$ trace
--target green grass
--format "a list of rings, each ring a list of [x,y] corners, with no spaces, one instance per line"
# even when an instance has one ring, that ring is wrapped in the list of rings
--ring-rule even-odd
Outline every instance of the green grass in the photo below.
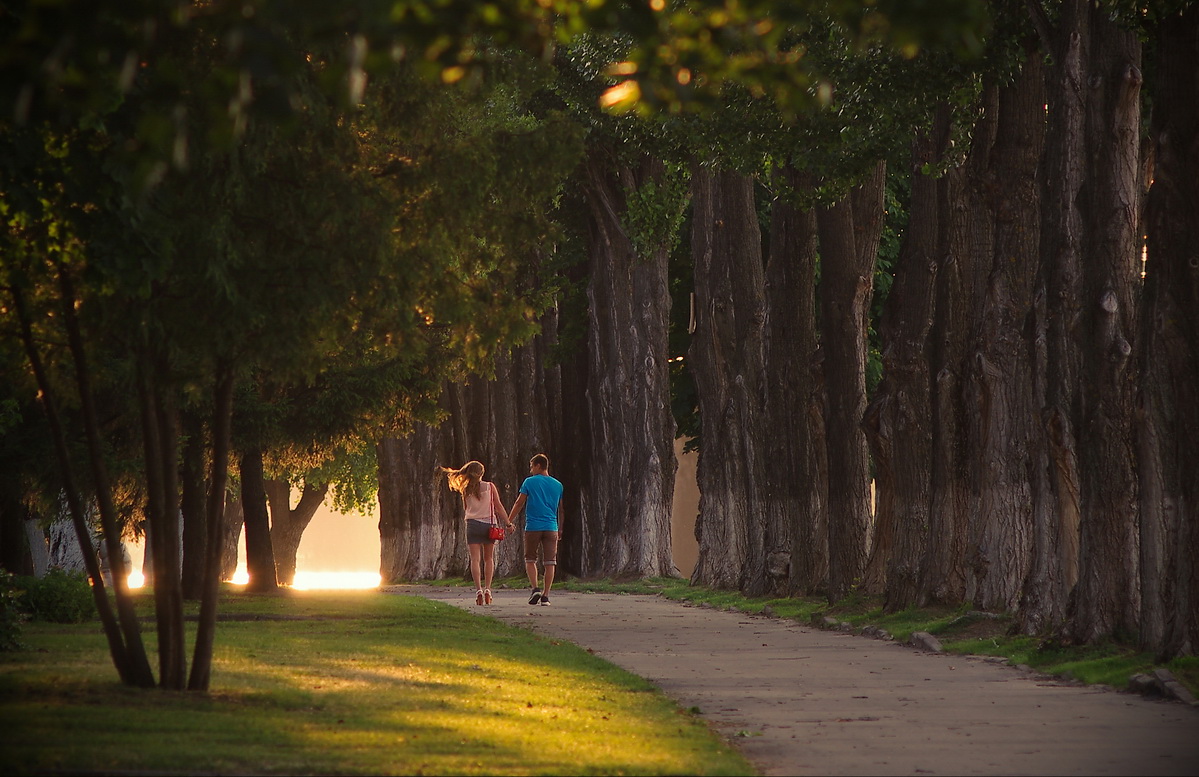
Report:
[[[693,586],[683,578],[649,578],[629,581],[570,579],[554,585],[568,590],[613,593],[657,594],[671,599],[726,609],[760,614],[768,606],[774,616],[808,623],[829,616],[859,629],[870,624],[885,629],[898,641],[906,641],[914,631],[924,631],[937,636],[948,653],[1006,657],[1013,666],[1023,664],[1044,673],[1117,688],[1126,688],[1130,676],[1164,666],[1195,695],[1199,696],[1199,657],[1176,658],[1165,664],[1154,662],[1154,657],[1131,646],[1112,643],[1094,646],[1065,646],[1051,639],[1012,633],[1014,619],[1008,614],[978,613],[966,605],[957,608],[943,607],[915,608],[891,614],[884,613],[881,598],[854,593],[834,605],[819,597],[774,599],[745,597],[736,592]]]
[[[566,642],[542,637],[426,599],[371,592],[293,592],[267,596],[226,593],[221,609],[210,694],[130,689],[118,684],[99,625],[26,624],[22,637],[26,650],[0,654],[0,773],[105,771],[279,774],[753,774],[753,768],[694,715],[680,709],[650,684]],[[154,650],[152,618],[146,621],[145,644]],[[149,595],[140,595],[139,611],[149,615]]]

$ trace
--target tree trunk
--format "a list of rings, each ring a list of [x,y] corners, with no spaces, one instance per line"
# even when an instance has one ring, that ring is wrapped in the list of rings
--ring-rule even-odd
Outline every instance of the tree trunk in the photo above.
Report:
[[[146,515],[148,527],[147,547],[154,560],[153,592],[155,601],[160,686],[173,690],[182,690],[185,686],[187,671],[180,573],[181,543],[178,504],[178,474],[176,456],[178,434],[176,417],[163,398],[164,389],[155,378],[160,372],[157,360],[143,352],[138,358],[139,407],[142,424],[147,496]]]
[[[868,590],[886,590],[885,609],[894,613],[917,603],[920,565],[926,541],[930,504],[932,430],[928,343],[933,314],[938,235],[938,186],[933,176],[922,172],[926,165],[936,165],[948,139],[948,111],[941,110],[932,129],[919,131],[912,144],[911,189],[908,224],[895,269],[895,279],[885,304],[879,331],[882,345],[883,378],[865,412],[864,425],[873,457],[876,489],[876,532],[864,587]],[[869,570],[876,565],[886,572],[872,583]],[[891,536],[885,541],[880,535],[882,526],[890,526]]]
[[[267,509],[263,470],[263,457],[260,448],[250,448],[241,456],[240,467],[242,504],[245,522],[247,571],[249,578],[246,590],[252,592],[274,592],[278,586],[273,549],[271,544],[269,515]]]
[[[75,470],[67,446],[67,439],[58,413],[56,396],[33,335],[31,317],[21,288],[15,284],[10,289],[21,330],[21,338],[40,392],[40,399],[46,414],[63,483],[63,489],[74,529],[81,547],[91,547],[90,531],[87,525]],[[136,649],[126,645],[123,619],[115,612],[107,594],[97,555],[93,553],[84,553],[84,560],[91,583],[92,595],[109,648],[111,658],[123,684],[148,687],[155,683],[148,661],[144,657],[144,645],[139,658]]]
[[[381,576],[386,584],[464,574],[466,570],[460,550],[465,548],[461,498],[447,488],[444,476],[435,468],[439,465],[458,467],[463,464],[453,450],[451,429],[447,420],[438,430],[420,423],[411,435],[401,439],[387,438],[380,443],[378,452],[380,479]]]
[[[1199,6],[1161,22],[1151,132],[1154,159],[1153,180],[1146,203],[1147,260],[1140,347],[1141,396],[1138,416],[1140,481],[1141,645],[1163,660],[1199,651],[1199,567],[1194,556],[1199,544],[1199,418],[1199,276],[1194,250],[1199,243],[1199,80]]]
[[[34,575],[33,550],[30,545],[30,536],[26,528],[32,517],[31,511],[22,504],[19,484],[15,478],[6,473],[0,476],[3,482],[0,486],[0,567],[15,575]]]
[[[1141,46],[1135,32],[1119,29],[1103,9],[1092,8],[1088,107],[1086,121],[1089,178],[1084,238],[1083,308],[1081,322],[1082,379],[1082,423],[1078,438],[1082,476],[1079,570],[1070,630],[1074,639],[1090,643],[1113,637],[1127,638],[1138,633],[1140,608],[1137,491],[1132,425],[1136,378],[1131,357],[1135,338],[1136,302],[1141,265],[1140,192],[1139,185]]]
[[[210,474],[208,478],[206,555],[204,574],[204,586],[199,613],[191,673],[188,680],[188,690],[207,691],[210,683],[217,610],[220,592],[223,526],[227,488],[234,381],[231,369],[220,364],[215,372],[213,395],[213,416],[211,426],[211,443]]]
[[[948,171],[938,184],[939,217],[938,262],[935,313],[931,334],[930,357],[932,426],[931,431],[929,540],[921,560],[918,604],[956,604],[965,600],[967,585],[966,551],[972,501],[968,457],[967,422],[962,398],[962,379],[967,343],[968,323],[974,309],[970,297],[973,257],[968,250],[968,220],[966,170],[960,167]],[[980,128],[976,126],[975,142]]]
[[[1081,298],[1082,214],[1080,208],[1084,183],[1086,139],[1084,135],[1085,57],[1089,42],[1086,3],[1072,0],[1063,4],[1058,26],[1044,46],[1052,52],[1043,174],[1041,255],[1036,296],[1033,342],[1034,394],[1042,403],[1040,422],[1045,447],[1033,477],[1035,511],[1031,567],[1020,614],[1022,631],[1033,633],[1057,626],[1064,619],[1068,598],[1078,576],[1079,475],[1076,442],[1078,415],[1079,356],[1073,335],[1081,314],[1078,303]]]
[[[263,484],[270,511],[270,540],[275,559],[276,576],[280,584],[292,586],[295,578],[298,548],[301,542],[304,531],[323,502],[328,491],[328,483],[317,486],[305,483],[299,503],[293,510],[290,505],[291,489],[289,484],[284,480],[266,479]]]
[[[825,503],[827,484],[823,414],[824,388],[818,365],[815,285],[817,258],[817,233],[815,212],[798,204],[801,198],[811,195],[812,183],[792,167],[783,167],[775,181],[781,193],[772,206],[765,288],[768,311],[766,339],[768,467],[769,492],[776,505],[767,515],[779,517],[782,525],[767,527],[767,576],[771,593],[806,595],[825,590],[828,571],[827,513]]]
[[[969,371],[970,395],[978,402],[971,410],[978,423],[975,441],[978,506],[971,532],[974,575],[973,604],[982,609],[1010,611],[1016,609],[1029,566],[1033,526],[1033,507],[1030,474],[1035,457],[1033,426],[1032,366],[1029,359],[1026,329],[1033,307],[1040,229],[1038,172],[1044,133],[1044,74],[1036,50],[1031,50],[1015,82],[999,90],[996,135],[983,185],[987,218],[991,224],[992,254],[981,306],[974,321],[974,350]]]
[[[206,546],[207,529],[205,497],[206,485],[204,461],[206,448],[203,420],[197,415],[187,414],[184,421],[186,437],[183,448],[180,508],[183,525],[183,549],[181,587],[183,599],[193,601],[201,599],[203,594],[203,581],[207,555]]]
[[[872,174],[845,199],[817,212],[821,257],[821,325],[826,391],[826,441],[828,453],[828,489],[829,601],[842,599],[861,582],[867,556],[871,518],[869,461],[865,436],[860,426],[866,406],[865,371],[868,316],[872,294],[881,218],[885,166],[879,162]]]
[[[696,323],[688,360],[697,390],[702,429],[697,471],[701,502],[696,527],[699,551],[692,582],[718,588],[737,588],[748,595],[762,595],[768,588],[765,534],[769,506],[764,493],[767,451],[763,443],[765,390],[764,329],[766,313],[761,242],[751,178],[736,173],[715,171],[695,164],[692,173],[692,249],[694,260]]]
[[[129,662],[131,684],[148,687],[155,683],[142,638],[140,625],[128,588],[128,573],[124,561],[118,518],[104,453],[99,420],[91,385],[91,377],[75,305],[77,299],[66,267],[56,263],[61,299],[61,311],[75,370],[75,379],[82,408],[89,461],[100,517],[103,539],[108,551],[118,618],[123,635]],[[84,531],[82,525],[82,509],[75,511],[75,525],[82,547],[91,549],[90,533]],[[103,591],[97,560],[93,585]],[[90,560],[96,555],[89,551],[85,556]]]
[[[589,260],[587,356],[589,360],[586,413],[590,427],[590,465],[587,471],[592,497],[581,517],[585,538],[583,576],[666,576],[673,571],[670,530],[676,464],[673,445],[675,426],[670,404],[667,336],[671,301],[667,271],[671,236],[660,236],[640,254],[630,232],[630,196],[636,192],[665,192],[663,163],[645,156],[633,167],[623,164],[609,148],[594,146],[586,163],[584,192],[587,204],[587,241]],[[654,202],[646,207],[677,208],[682,204]]]
[[[238,566],[239,546],[244,527],[244,516],[239,485],[225,496],[223,512],[220,557],[220,580],[231,580],[235,574]]]

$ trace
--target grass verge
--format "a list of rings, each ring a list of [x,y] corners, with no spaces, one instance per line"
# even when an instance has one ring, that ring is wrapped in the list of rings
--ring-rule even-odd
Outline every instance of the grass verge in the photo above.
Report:
[[[227,594],[222,602],[210,694],[131,689],[118,684],[99,625],[25,624],[22,651],[0,653],[0,773],[163,772],[262,774],[699,774],[716,775],[753,774],[753,768],[699,719],[675,705],[650,684],[566,642],[546,638],[438,602],[378,592],[289,592],[272,595]],[[147,650],[154,650],[153,618],[145,620]],[[142,593],[139,608],[148,616],[151,596]]]
[[[1092,684],[1124,688],[1132,674],[1152,672],[1157,667],[1165,667],[1193,694],[1199,697],[1199,657],[1176,658],[1165,664],[1156,663],[1152,654],[1139,651],[1133,646],[1114,643],[1086,646],[1064,645],[1052,639],[1015,634],[1011,615],[974,612],[968,606],[915,608],[892,614],[883,613],[882,599],[855,593],[834,605],[819,597],[769,599],[745,597],[736,592],[692,586],[687,579],[666,577],[624,581],[570,579],[555,583],[555,588],[576,591],[652,594],[700,605],[791,619],[808,623],[830,617],[859,629],[871,624],[886,630],[897,640],[906,641],[913,632],[922,631],[936,635],[948,653],[1005,657],[1014,665],[1026,665],[1039,672]],[[504,582],[516,587],[527,585],[522,578]]]

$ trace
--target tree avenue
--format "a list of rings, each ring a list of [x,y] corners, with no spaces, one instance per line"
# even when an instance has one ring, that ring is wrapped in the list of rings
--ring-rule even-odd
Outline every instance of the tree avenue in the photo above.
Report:
[[[565,484],[562,569],[584,576],[672,574],[670,526],[678,429],[699,449],[696,582],[754,595],[881,594],[889,611],[936,602],[1016,613],[1022,631],[1080,642],[1130,640],[1165,657],[1193,653],[1199,643],[1199,493],[1199,286],[1195,274],[1199,9],[1169,0],[1136,8],[1071,0],[946,4],[946,14],[916,15],[927,4],[650,2],[442,4],[434,15],[419,2],[147,4],[120,9],[34,1],[0,15],[0,214],[0,354],[6,379],[0,387],[0,564],[23,569],[25,521],[67,516],[86,550],[100,537],[113,575],[105,584],[96,552],[84,554],[105,635],[123,683],[204,690],[209,686],[218,594],[236,520],[244,520],[252,590],[290,583],[303,528],[326,493],[347,507],[378,500],[385,581],[464,574],[460,520],[435,467],[480,458],[510,504],[529,455],[545,451]],[[128,591],[119,540],[144,531],[152,564],[159,668],[152,671]],[[183,630],[183,599],[202,601],[190,665]],[[500,575],[520,571],[516,542],[496,554]]]

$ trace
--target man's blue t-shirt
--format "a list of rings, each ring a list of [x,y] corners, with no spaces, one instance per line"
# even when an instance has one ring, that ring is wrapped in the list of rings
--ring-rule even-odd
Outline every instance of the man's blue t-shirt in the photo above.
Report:
[[[558,520],[557,509],[563,494],[564,488],[561,482],[549,475],[531,475],[525,479],[520,488],[520,493],[526,495],[525,518],[525,531],[558,531]]]

